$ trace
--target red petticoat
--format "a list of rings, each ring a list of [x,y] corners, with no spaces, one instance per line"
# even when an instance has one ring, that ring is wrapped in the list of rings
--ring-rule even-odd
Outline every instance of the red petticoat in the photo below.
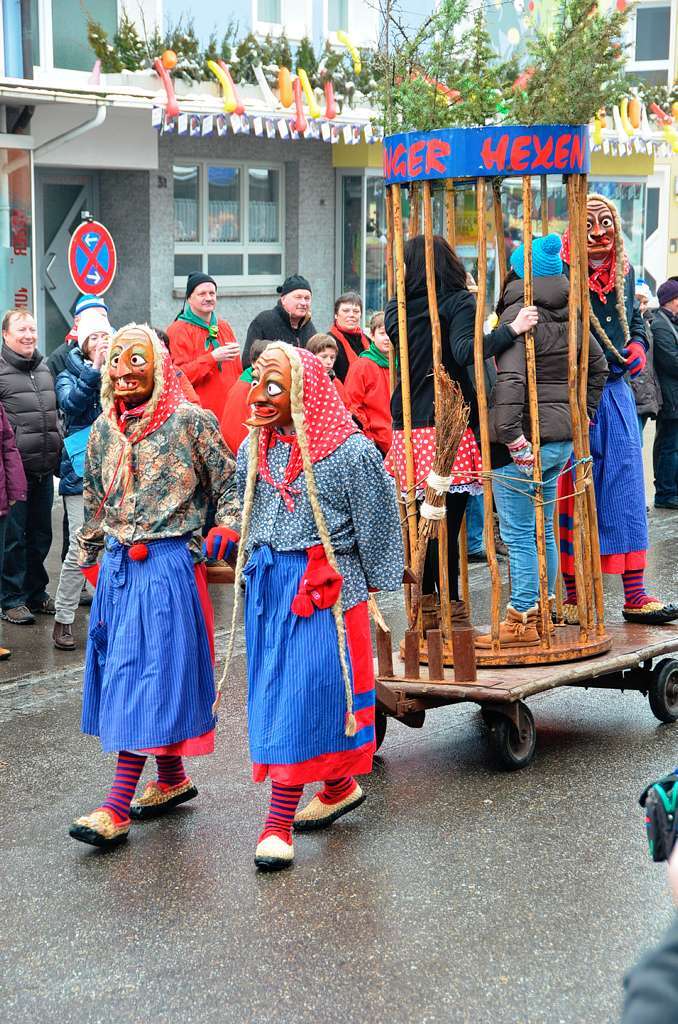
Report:
[[[138,752],[144,754],[171,756],[199,756],[213,753],[215,740],[215,729],[211,730],[197,737],[193,737],[168,745],[144,749]],[[215,661],[214,642],[214,613],[208,590],[205,563],[194,566],[194,574],[200,602],[206,626],[213,666]]]
[[[298,785],[355,775],[368,774],[371,770],[375,744],[374,738],[357,749],[328,753],[294,764],[262,764],[254,762],[252,766],[253,782],[262,782],[268,777],[284,785]],[[375,686],[373,656],[369,615],[366,601],[362,602],[347,611],[344,616],[349,653],[353,675],[353,689],[356,694],[373,690]],[[355,714],[358,729],[374,724],[374,703],[368,707],[358,710]]]
[[[450,490],[478,493],[482,491],[481,475],[482,471],[482,459],[473,431],[468,427],[461,439],[457,453],[450,471],[451,479]],[[426,427],[412,429],[412,443],[417,497],[423,497],[427,477],[433,466],[436,443],[436,427]],[[385,469],[393,476],[397,470],[403,492],[406,484],[406,461],[404,431],[394,429],[392,446],[385,460]]]

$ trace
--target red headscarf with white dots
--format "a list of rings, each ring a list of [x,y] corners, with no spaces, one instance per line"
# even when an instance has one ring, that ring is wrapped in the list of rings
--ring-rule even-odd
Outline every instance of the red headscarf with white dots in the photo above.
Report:
[[[304,349],[296,349],[303,366],[303,400],[305,431],[312,465],[331,454],[350,436],[359,430],[340,398],[337,389],[320,361],[315,355]],[[281,493],[288,511],[294,511],[294,494],[299,494],[299,489],[290,487],[303,471],[303,461],[296,435],[292,435],[290,455],[282,481],[277,481],[273,478],[268,462],[268,450],[284,436],[278,434],[274,427],[261,427],[259,436],[258,467],[259,476]]]

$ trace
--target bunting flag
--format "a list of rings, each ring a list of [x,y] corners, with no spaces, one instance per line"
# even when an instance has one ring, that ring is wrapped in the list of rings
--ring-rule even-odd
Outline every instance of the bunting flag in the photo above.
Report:
[[[370,121],[324,120],[310,120],[302,135],[294,128],[295,118],[288,115],[222,113],[218,114],[183,111],[176,117],[168,117],[163,106],[154,106],[152,110],[152,126],[162,134],[187,135],[191,137],[209,137],[216,133],[220,137],[228,135],[250,134],[258,138],[279,139],[294,141],[301,139],[321,141],[332,145],[342,140],[349,146],[363,141],[369,144],[381,141],[384,132]]]

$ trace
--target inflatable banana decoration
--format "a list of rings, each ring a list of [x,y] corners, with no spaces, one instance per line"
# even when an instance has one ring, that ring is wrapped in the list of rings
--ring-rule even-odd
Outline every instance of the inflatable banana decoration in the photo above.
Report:
[[[289,69],[285,67],[279,67],[278,76],[278,84],[280,101],[285,108],[289,108],[294,101],[291,76]]]
[[[296,118],[293,124],[294,129],[300,134],[304,133],[308,127],[308,123],[303,110],[302,87],[299,77],[295,77],[292,86],[293,93],[296,111]]]
[[[230,92],[230,96],[235,103],[234,112],[239,115],[245,114],[245,108],[241,101],[231,75],[230,70],[223,60],[219,60],[218,64],[228,84]]]
[[[344,45],[351,55],[353,62],[353,67],[355,75],[360,75],[362,67],[360,55],[357,49],[347,34],[341,30],[337,32],[337,39]]]
[[[228,68],[222,61],[216,62],[208,59],[207,64],[209,69],[217,79],[222,87],[224,112],[230,113],[244,114],[244,106],[241,104]]]
[[[337,115],[337,109],[332,82],[328,80],[324,83],[325,105],[325,118],[328,120],[333,120]]]
[[[621,124],[623,130],[627,136],[632,137],[635,133],[634,127],[628,115],[629,101],[627,97],[625,97],[620,101],[619,112]]]
[[[167,99],[166,108],[166,117],[178,117],[180,113],[180,109],[177,101],[172,81],[168,71],[163,64],[161,58],[157,57],[153,65],[163,84],[166,94]]]
[[[319,118],[321,114],[320,109],[317,103],[306,72],[303,68],[297,68],[297,75],[306,98],[310,117],[314,119]]]

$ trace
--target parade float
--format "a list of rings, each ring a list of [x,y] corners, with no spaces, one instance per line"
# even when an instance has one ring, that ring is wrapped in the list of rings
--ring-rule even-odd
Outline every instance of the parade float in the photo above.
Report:
[[[649,136],[647,113],[640,103],[617,97],[612,106],[614,123],[609,129],[598,106],[591,138],[588,123],[512,123],[510,103],[497,91],[496,115],[478,126],[454,114],[463,94],[412,63],[404,72],[401,63],[391,76],[394,87],[385,98],[384,174],[387,185],[387,260],[389,296],[397,297],[399,345],[391,364],[391,383],[401,388],[406,459],[405,479],[396,478],[408,575],[404,590],[408,628],[396,645],[383,620],[378,625],[377,737],[381,743],[389,715],[412,727],[421,727],[429,709],[465,701],[477,703],[487,724],[501,763],[510,769],[526,766],[535,754],[536,728],[526,698],[562,685],[638,691],[648,695],[652,711],[664,723],[678,720],[678,660],[657,658],[678,649],[676,627],[606,623],[596,503],[591,468],[586,392],[591,311],[589,307],[586,202],[591,148],[619,145],[644,146]],[[558,513],[543,502],[534,339],[530,330],[524,336],[531,435],[534,454],[533,487],[540,586],[539,643],[502,648],[499,639],[502,581],[495,548],[488,406],[483,349],[487,288],[488,220],[493,227],[498,274],[502,281],[507,273],[501,184],[508,178],[522,180],[522,237],[525,244],[524,298],[530,306],[533,293],[531,253],[535,227],[533,179],[539,177],[539,226],[544,237],[549,231],[547,176],[556,175],[565,182],[570,238],[570,273],[568,355],[568,392],[573,444],[574,492],[574,566],[579,604],[579,625],[564,624],[560,588],[553,617],[547,589],[545,519]],[[474,197],[477,256],[477,301],[474,348],[485,521],[484,539],[491,584],[491,623],[475,622],[492,640],[483,651],[474,644],[475,630],[452,615],[444,506],[453,452],[445,451],[454,417],[450,404],[461,399],[451,391],[443,366],[443,340],[438,313],[434,259],[434,209],[444,210],[445,234],[453,249],[456,241],[456,196],[470,191]],[[420,234],[422,223],[432,339],[437,459],[426,480],[415,480],[404,258],[405,239]],[[532,68],[515,78],[513,110],[519,114],[559,108],[557,86],[549,92],[548,54],[541,69]],[[436,608],[422,611],[422,562],[431,543],[439,550]],[[464,529],[460,539],[461,596],[472,619]],[[561,26],[560,51],[577,33],[577,24]],[[601,38],[614,56],[614,32],[601,22]],[[430,127],[436,104],[442,112],[442,127]],[[412,104],[408,91],[412,81],[420,92]],[[673,137],[663,130],[663,145],[674,145]],[[579,95],[577,112],[585,108],[588,97]],[[427,105],[425,83],[434,99]],[[475,82],[474,97],[482,91]]]

